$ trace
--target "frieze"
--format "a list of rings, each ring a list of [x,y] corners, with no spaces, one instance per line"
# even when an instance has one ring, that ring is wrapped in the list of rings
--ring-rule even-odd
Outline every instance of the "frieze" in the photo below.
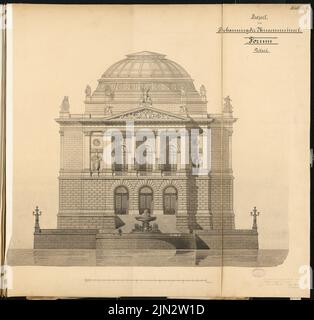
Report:
[[[129,120],[140,119],[144,119],[155,120],[153,119],[160,120],[182,120],[181,118],[169,115],[165,113],[160,112],[150,109],[143,109],[141,110],[135,111],[118,116],[113,119],[125,119]]]

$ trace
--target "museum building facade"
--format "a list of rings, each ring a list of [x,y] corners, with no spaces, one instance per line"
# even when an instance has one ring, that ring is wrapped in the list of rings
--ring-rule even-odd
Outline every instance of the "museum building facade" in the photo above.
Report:
[[[146,212],[157,217],[159,232],[170,234],[176,233],[201,235],[206,243],[213,245],[212,239],[218,242],[222,229],[226,235],[230,235],[230,244],[238,242],[238,247],[258,248],[257,230],[236,230],[233,206],[232,138],[234,119],[230,98],[226,97],[220,114],[208,113],[206,88],[202,85],[197,91],[191,77],[183,67],[159,53],[145,51],[137,53],[130,54],[107,69],[101,77],[95,90],[87,86],[85,92],[85,109],[82,115],[71,114],[69,100],[66,96],[61,104],[59,116],[56,120],[60,127],[59,210],[57,218],[57,230],[61,233],[69,230],[92,230],[96,233],[110,234],[115,233],[125,234],[132,233],[136,221],[135,217]],[[151,160],[139,164],[136,157],[136,149],[144,145],[143,158]],[[115,130],[121,132],[121,143],[116,143],[115,138],[111,133]],[[39,236],[37,247],[41,247]],[[145,130],[151,134],[145,134]]]

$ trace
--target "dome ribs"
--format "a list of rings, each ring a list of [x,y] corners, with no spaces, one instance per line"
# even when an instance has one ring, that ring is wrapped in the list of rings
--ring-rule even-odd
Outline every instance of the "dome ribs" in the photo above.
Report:
[[[131,108],[136,108],[139,104],[143,94],[141,90],[150,88],[149,94],[151,98],[154,108],[162,110],[169,110],[176,114],[181,114],[180,108],[184,103],[191,114],[201,115],[203,116],[207,114],[207,103],[203,101],[198,91],[196,91],[193,80],[184,68],[179,64],[174,61],[167,59],[165,55],[147,51],[140,52],[126,55],[126,58],[115,63],[108,68],[103,74],[96,89],[93,93],[91,99],[85,101],[85,112],[88,113],[102,115],[107,107],[110,106],[115,114],[129,110]]]

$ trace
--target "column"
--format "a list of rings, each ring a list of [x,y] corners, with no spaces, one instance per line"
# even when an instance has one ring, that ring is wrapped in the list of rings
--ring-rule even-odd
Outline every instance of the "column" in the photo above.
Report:
[[[180,140],[180,168],[184,170],[185,170],[190,162],[189,146],[190,140],[189,133],[187,129],[186,128],[182,128],[179,132]]]
[[[177,141],[177,159],[176,164],[177,170],[181,170],[181,149],[180,147],[181,143],[180,139],[181,140],[180,136],[178,136]]]
[[[131,171],[135,171],[135,158],[136,142],[136,138],[135,133],[134,131],[130,138],[130,149],[131,149],[128,155],[128,167]]]
[[[109,133],[105,132],[103,138],[103,157],[104,169],[106,172],[110,171],[111,173],[112,169],[112,144],[111,140],[112,138],[111,133]]]
[[[84,132],[83,143],[83,171],[88,172],[90,172],[90,152],[91,136],[91,132],[86,131]]]
[[[159,164],[160,158],[160,134],[158,130],[156,131],[155,144],[155,157],[154,170],[159,170],[160,166],[160,162]]]
[[[126,122],[125,141],[126,149],[127,151],[126,162],[128,174],[134,174],[135,166],[134,164],[135,158],[136,139],[134,125],[134,121],[128,121]]]

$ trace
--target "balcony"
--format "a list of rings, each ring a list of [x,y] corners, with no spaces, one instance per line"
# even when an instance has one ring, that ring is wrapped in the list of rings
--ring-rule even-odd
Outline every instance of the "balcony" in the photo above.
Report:
[[[112,167],[112,171],[121,172],[128,171],[128,165],[126,164],[113,164]]]
[[[159,165],[161,171],[172,172],[172,171],[176,171],[177,169],[177,164],[163,164]]]

